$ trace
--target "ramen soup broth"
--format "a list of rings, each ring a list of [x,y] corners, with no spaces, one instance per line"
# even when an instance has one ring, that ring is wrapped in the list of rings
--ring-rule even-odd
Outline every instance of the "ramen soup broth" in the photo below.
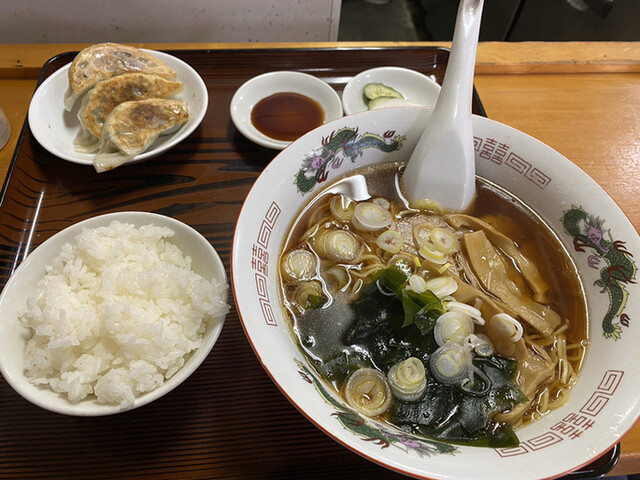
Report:
[[[292,329],[303,351],[324,379],[360,413],[387,421],[411,432],[456,443],[487,446],[518,445],[512,428],[525,424],[564,403],[586,354],[587,321],[584,295],[574,264],[554,234],[533,211],[507,192],[480,178],[477,182],[477,198],[469,215],[486,228],[453,228],[439,217],[434,228],[431,216],[409,208],[399,186],[403,166],[397,162],[364,167],[334,182],[308,203],[292,226],[280,263],[283,300],[292,322]],[[473,269],[493,254],[475,255],[470,251],[475,243],[484,244],[489,237],[502,247],[488,250],[505,261],[497,264],[510,291],[489,291],[482,282],[483,274]],[[554,318],[558,323],[544,334],[532,327],[502,301],[515,290],[523,301],[551,323]],[[492,228],[508,238],[535,267],[547,289],[545,295],[530,284],[517,257],[503,254],[511,248],[492,234]],[[453,242],[451,250],[441,259],[441,252],[417,241],[424,218],[428,218],[434,244]],[[471,284],[483,298],[453,299],[465,296],[466,288],[460,283]],[[418,252],[406,253],[412,227]],[[512,326],[520,331],[522,338],[499,336]],[[363,218],[352,213],[359,202],[369,207]],[[392,218],[390,226],[376,228],[388,216],[381,210],[387,210]],[[470,411],[481,412],[478,418],[460,413]],[[396,253],[398,237],[405,241]],[[487,282],[497,272],[486,272]],[[454,276],[459,279],[457,287],[452,285]]]

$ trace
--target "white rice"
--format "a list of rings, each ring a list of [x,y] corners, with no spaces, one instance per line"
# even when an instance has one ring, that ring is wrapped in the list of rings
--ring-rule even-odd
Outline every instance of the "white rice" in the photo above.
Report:
[[[227,285],[206,280],[191,270],[191,259],[183,254],[178,247],[165,240],[175,233],[169,228],[148,225],[137,228],[133,225],[114,221],[109,226],[83,230],[76,238],[76,245],[66,244],[38,284],[36,295],[27,299],[26,309],[19,318],[34,332],[26,347],[26,375],[33,384],[47,384],[56,392],[66,395],[72,403],[93,395],[102,404],[116,404],[123,408],[132,405],[137,396],[155,389],[179,370],[192,352],[200,346],[207,323],[217,321],[228,312]]]

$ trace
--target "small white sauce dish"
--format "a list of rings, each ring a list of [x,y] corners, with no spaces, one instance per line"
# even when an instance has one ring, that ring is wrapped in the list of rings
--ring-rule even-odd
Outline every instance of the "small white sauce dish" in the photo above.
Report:
[[[361,72],[357,75],[346,85],[342,95],[343,108],[346,116],[368,110],[368,106],[365,100],[363,90],[366,85],[372,83],[381,83],[401,93],[405,99],[413,104],[423,106],[435,106],[441,87],[437,82],[425,75],[414,70],[398,67],[378,67]]]
[[[282,150],[292,142],[274,139],[261,132],[251,123],[251,111],[260,100],[277,93],[289,92],[303,95],[317,102],[322,108],[324,112],[324,123],[340,118],[343,114],[342,105],[339,95],[329,84],[314,76],[300,72],[292,71],[276,71],[260,75],[249,80],[239,87],[232,99],[230,109],[231,118],[235,126],[245,137],[261,146],[278,150]]]
[[[187,356],[184,364],[176,373],[155,389],[137,396],[133,404],[122,408],[118,405],[99,403],[92,394],[76,403],[69,401],[65,395],[56,393],[47,385],[34,385],[25,374],[25,347],[31,335],[31,329],[20,322],[19,315],[26,307],[26,299],[34,294],[39,280],[44,277],[46,269],[59,254],[66,243],[74,243],[75,238],[83,229],[107,226],[114,220],[140,227],[151,224],[172,229],[175,235],[166,239],[177,246],[185,256],[191,256],[193,271],[208,280],[215,279],[219,285],[225,285],[224,295],[227,302],[227,278],[223,263],[209,241],[193,228],[171,217],[147,212],[117,212],[94,217],[72,225],[51,237],[31,252],[15,271],[6,284],[0,297],[0,371],[9,385],[25,399],[40,407],[53,412],[75,416],[89,417],[116,414],[143,406],[167,394],[188,378],[207,357],[217,340],[223,327],[225,315],[211,318],[207,323],[201,345]]]
[[[40,145],[52,154],[64,160],[81,165],[93,165],[94,154],[77,152],[74,147],[74,141],[81,129],[77,114],[81,102],[77,101],[72,111],[66,111],[64,104],[64,96],[68,86],[68,73],[71,63],[56,71],[39,86],[32,98],[28,112],[28,122],[32,133]],[[177,79],[183,83],[184,89],[173,98],[183,100],[188,104],[189,118],[186,124],[172,134],[160,136],[146,151],[134,157],[128,164],[136,163],[153,158],[167,151],[188,137],[202,122],[208,106],[208,91],[203,79],[190,65],[174,56],[158,51],[145,50],[161,60],[177,72]]]

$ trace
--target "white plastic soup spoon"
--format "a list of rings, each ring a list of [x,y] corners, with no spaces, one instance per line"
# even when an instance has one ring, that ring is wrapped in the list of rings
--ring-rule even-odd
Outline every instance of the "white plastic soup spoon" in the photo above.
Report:
[[[441,91],[431,117],[409,160],[403,176],[404,189],[408,200],[413,203],[423,200],[434,202],[447,211],[463,211],[467,209],[475,197],[475,158],[474,153],[471,108],[475,62],[482,10],[484,0],[462,0],[458,10],[451,51]]]

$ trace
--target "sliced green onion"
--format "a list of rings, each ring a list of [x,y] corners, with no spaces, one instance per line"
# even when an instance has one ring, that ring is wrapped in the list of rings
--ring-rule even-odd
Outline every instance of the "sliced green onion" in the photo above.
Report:
[[[386,210],[389,210],[391,205],[389,201],[384,198],[380,197],[379,197],[372,199],[372,203]]]
[[[418,246],[425,244],[432,244],[430,238],[431,232],[433,228],[434,228],[432,224],[424,223],[420,223],[422,224],[415,225],[412,230],[413,236]]]
[[[352,221],[353,226],[358,230],[369,231],[374,231],[389,227],[392,223],[392,217],[389,211],[371,202],[363,202],[357,204],[354,210]]]
[[[523,334],[523,327],[518,321],[511,316],[505,313],[500,313],[495,315],[490,319],[491,327],[502,337],[514,343],[520,340]]]
[[[395,397],[401,400],[410,402],[419,400],[426,388],[426,374],[423,362],[415,357],[410,357],[404,361],[396,364],[391,368],[387,376],[390,387]]]
[[[447,258],[443,252],[437,249],[429,242],[421,245],[418,253],[424,258],[433,262],[437,264],[443,264],[447,262]]]
[[[433,200],[425,199],[420,199],[418,200],[412,200],[409,205],[411,209],[412,208],[437,214],[443,214],[446,210],[441,204]]]
[[[455,343],[462,344],[468,336],[472,334],[474,330],[473,321],[468,315],[460,312],[449,311],[440,316],[437,320],[433,331],[436,343],[441,346],[447,343]]]
[[[442,266],[438,269],[438,273],[440,274],[444,273],[444,272],[452,267],[452,264],[449,262],[448,262]]]
[[[468,379],[472,371],[472,366],[471,357],[461,344],[454,343],[447,343],[439,348],[431,355],[429,364],[431,373],[436,380],[447,385],[459,385],[466,379]]]
[[[331,292],[335,292],[342,289],[349,284],[349,276],[347,272],[344,268],[337,265],[334,265],[323,272],[322,276],[325,280],[327,287]]]
[[[376,244],[381,248],[386,251],[393,254],[398,253],[401,249],[403,245],[403,240],[401,235],[397,231],[393,230],[386,230],[380,234],[376,240]]]
[[[314,277],[316,273],[317,259],[315,255],[309,251],[304,249],[296,249],[285,254],[281,263],[283,276],[290,281],[297,281],[308,280]]]
[[[359,412],[372,417],[378,416],[383,413],[390,407],[392,398],[391,391],[384,374],[372,368],[362,368],[355,371],[348,379],[345,388],[345,397],[349,405]]]
[[[317,251],[320,256],[337,262],[349,262],[354,260],[360,255],[361,245],[358,239],[349,231],[336,229],[329,229],[317,234],[314,245]]]
[[[295,292],[294,296],[297,304],[304,309],[308,308],[309,298],[313,296],[314,297],[324,297],[324,295],[321,283],[315,280],[313,281],[305,281],[300,283]]]
[[[355,203],[352,199],[341,194],[338,194],[331,198],[329,205],[332,215],[338,220],[342,222],[347,222],[351,221],[355,207]]]
[[[427,284],[425,280],[422,276],[416,274],[412,274],[409,279],[409,286],[414,292],[419,293],[424,293],[428,289]]]
[[[442,228],[436,227],[431,230],[429,237],[429,239],[434,246],[439,250],[446,253],[459,249],[459,243],[457,239],[452,232]]]
[[[464,313],[470,316],[476,324],[480,325],[484,325],[485,321],[482,317],[480,310],[470,305],[460,302],[454,301],[446,302],[445,307],[448,311],[455,311]]]
[[[490,339],[486,335],[478,333],[479,334],[471,334],[465,339],[463,344],[470,350],[474,351],[478,355],[484,357],[488,357],[492,355],[495,350],[493,345]]]
[[[431,290],[437,297],[442,298],[452,294],[457,290],[458,286],[455,280],[451,277],[445,276],[440,276],[442,277],[437,277],[427,280],[427,289]]]

